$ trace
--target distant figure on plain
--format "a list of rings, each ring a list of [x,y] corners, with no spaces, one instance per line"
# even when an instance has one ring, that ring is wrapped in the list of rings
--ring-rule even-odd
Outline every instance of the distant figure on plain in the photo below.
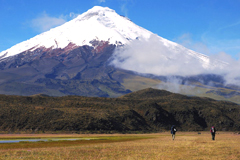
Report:
[[[177,131],[176,127],[175,126],[174,124],[171,128],[172,139],[174,140],[175,138],[175,134]]]
[[[215,136],[216,130],[214,126],[212,126],[210,130],[212,136],[212,140],[215,140]]]

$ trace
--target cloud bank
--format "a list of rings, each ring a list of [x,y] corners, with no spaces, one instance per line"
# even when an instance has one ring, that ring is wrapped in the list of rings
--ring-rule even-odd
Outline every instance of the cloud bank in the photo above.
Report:
[[[235,60],[225,53],[221,53],[217,55],[209,57],[199,53],[197,53],[182,46],[172,42],[168,42],[164,39],[156,35],[152,35],[149,39],[145,40],[140,38],[140,40],[136,40],[132,41],[130,45],[127,45],[121,48],[116,49],[111,60],[111,64],[118,68],[129,70],[144,74],[151,74],[159,76],[193,76],[201,74],[213,74],[222,75],[225,77],[226,83],[231,84],[235,84],[240,85],[240,61]]]

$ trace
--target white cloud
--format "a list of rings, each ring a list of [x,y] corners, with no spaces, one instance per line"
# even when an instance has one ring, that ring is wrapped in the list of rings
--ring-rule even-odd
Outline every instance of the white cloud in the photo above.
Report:
[[[114,60],[111,62],[116,66],[125,69],[132,70],[141,73],[146,73],[158,75],[191,75],[200,74],[204,72],[205,70],[199,60],[190,55],[185,53],[186,51],[185,47],[179,48],[172,48],[167,46],[162,42],[165,40],[160,39],[157,35],[153,35],[147,40],[135,40],[131,42],[131,45],[125,47],[123,51],[121,50],[117,51],[114,55]]]
[[[50,29],[58,26],[64,24],[64,23],[77,17],[79,14],[72,12],[67,15],[61,15],[57,17],[50,16],[45,12],[44,11],[41,15],[34,19],[30,22],[30,26],[39,32],[42,32],[50,30]]]
[[[203,54],[210,55],[210,51],[208,46],[205,44],[201,42],[194,42],[192,38],[192,35],[190,33],[186,33],[182,35],[181,36],[174,39],[174,41],[178,42],[177,43],[182,45],[186,47],[187,48],[191,49],[195,51]]]
[[[201,93],[201,91],[197,89],[195,89],[197,88],[186,81],[183,81],[182,79],[175,77],[167,77],[166,83],[161,83],[156,87],[159,89],[167,90],[171,92],[177,93],[188,94],[197,94]]]
[[[238,60],[234,59],[229,55],[223,52],[218,53],[220,54],[214,55],[214,58],[216,58],[224,61],[228,63],[229,65],[226,67],[224,69],[226,84],[235,84],[240,86],[240,59]]]
[[[240,25],[240,21],[237,21],[237,22],[229,24],[226,25],[217,29],[218,32],[223,30],[226,29],[227,29]]]
[[[124,16],[127,17],[128,17],[128,13],[127,4],[125,3],[126,4],[122,4],[121,7],[121,12],[123,12]]]
[[[100,2],[98,3],[103,3],[107,1],[105,0],[97,0]]]
[[[226,84],[233,84],[240,85],[240,54],[234,55],[233,54],[229,54],[222,51],[236,52],[238,49],[240,53],[240,49],[240,48],[238,44],[240,43],[240,39],[229,39],[231,40],[223,39],[213,39],[213,37],[208,36],[208,35],[207,31],[202,37],[205,43],[199,42],[194,42],[192,39],[190,34],[184,34],[175,40],[179,43],[186,47],[194,50],[198,52],[203,53],[210,56],[210,59],[215,60],[219,60],[225,62],[229,63],[228,64],[227,66],[221,69],[216,69],[211,73],[220,74],[221,74],[225,76]],[[227,28],[238,25],[240,23],[236,23],[222,28],[221,29]],[[208,44],[209,46],[205,45]]]
[[[77,14],[73,12],[70,13],[70,14],[66,16],[66,19],[73,19],[80,15],[81,14]]]
[[[64,16],[56,17],[52,17],[50,16],[45,12],[40,15],[40,16],[36,18],[31,21],[31,27],[35,29],[40,32],[43,32],[48,30],[54,27],[64,24],[67,21],[62,17]]]
[[[160,76],[192,76],[200,74],[219,74],[225,76],[226,83],[231,83],[235,84],[240,85],[240,61],[235,60],[227,54],[222,52],[216,55],[209,57],[209,61],[204,61],[190,54],[186,48],[181,46],[169,45],[162,43],[166,40],[160,38],[156,35],[152,35],[148,40],[136,40],[132,41],[130,45],[125,46],[124,48],[116,50],[112,58],[111,64],[119,68],[130,70],[140,73],[147,74],[152,74]],[[227,62],[225,64],[220,62],[221,61]],[[208,62],[210,64],[207,68]]]

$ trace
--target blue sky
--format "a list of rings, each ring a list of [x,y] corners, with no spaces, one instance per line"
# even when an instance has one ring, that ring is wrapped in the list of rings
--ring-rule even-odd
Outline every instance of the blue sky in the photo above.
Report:
[[[16,44],[31,38],[41,33],[66,22],[74,18],[79,14],[81,14],[96,5],[101,6],[108,7],[115,10],[118,14],[126,16],[132,20],[136,24],[166,39],[182,44],[186,47],[205,54],[210,55],[218,54],[223,52],[235,59],[239,59],[240,51],[240,14],[239,10],[240,6],[240,0],[154,0],[87,0],[69,0],[65,1],[53,0],[0,0],[0,51],[5,50]]]

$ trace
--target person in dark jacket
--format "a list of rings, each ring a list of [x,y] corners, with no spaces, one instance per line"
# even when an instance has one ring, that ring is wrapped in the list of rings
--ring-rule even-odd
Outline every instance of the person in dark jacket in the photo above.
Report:
[[[210,130],[212,136],[212,140],[216,140],[215,139],[216,130],[214,126],[212,126]]]
[[[175,134],[177,131],[176,127],[175,126],[174,124],[171,128],[172,139],[174,140],[175,138]]]

